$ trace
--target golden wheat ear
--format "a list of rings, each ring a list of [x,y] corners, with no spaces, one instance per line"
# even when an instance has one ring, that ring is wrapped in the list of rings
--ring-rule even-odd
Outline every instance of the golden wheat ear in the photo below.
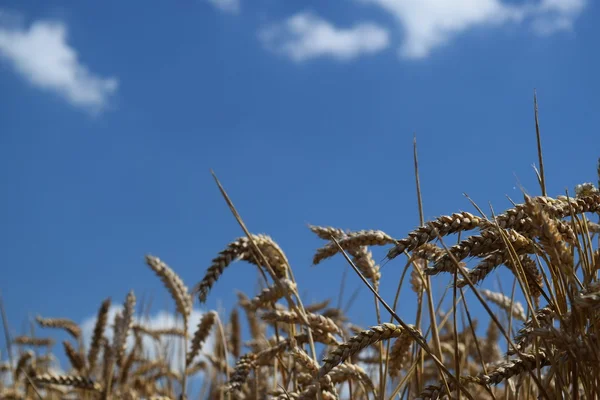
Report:
[[[176,304],[177,310],[182,316],[187,323],[192,310],[193,302],[187,288],[180,277],[165,263],[157,257],[150,255],[146,255],[146,261],[148,265],[156,274],[161,280],[169,292]]]
[[[216,312],[210,311],[203,315],[193,336],[190,349],[186,356],[186,366],[190,366],[192,362],[200,352],[202,345],[207,339],[211,329],[215,322],[216,318]]]
[[[252,240],[274,271],[277,277],[283,278],[287,275],[288,261],[284,253],[276,242],[270,237],[266,235],[259,234],[248,237],[241,237],[228,244],[226,248],[219,253],[217,257],[213,259],[202,281],[195,285],[192,291],[192,295],[197,293],[201,304],[205,302],[211,289],[221,276],[226,268],[235,261],[245,261],[262,268],[259,256],[252,246]]]
[[[69,319],[63,318],[43,318],[37,315],[36,319],[37,323],[42,327],[49,328],[62,329],[69,333],[74,339],[79,339],[81,336],[81,329],[78,324],[73,321]]]
[[[99,353],[102,346],[102,342],[104,334],[108,320],[108,313],[110,308],[111,302],[110,298],[106,298],[102,303],[98,311],[96,320],[91,340],[90,347],[88,353],[88,364],[90,372],[94,370]]]

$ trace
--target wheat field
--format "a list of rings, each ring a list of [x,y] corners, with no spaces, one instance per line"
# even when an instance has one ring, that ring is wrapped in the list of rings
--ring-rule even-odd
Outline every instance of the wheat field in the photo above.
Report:
[[[374,297],[373,315],[379,323],[368,328],[355,325],[341,308],[330,306],[328,298],[316,303],[304,303],[285,252],[270,236],[250,233],[218,180],[217,184],[245,234],[229,243],[212,261],[201,280],[188,288],[174,269],[153,254],[145,257],[146,266],[163,282],[178,312],[181,324],[165,330],[148,327],[135,318],[136,295],[129,292],[112,324],[109,320],[110,298],[100,304],[91,341],[84,343],[81,327],[70,319],[37,317],[35,322],[48,336],[11,336],[4,321],[9,346],[0,365],[0,399],[354,399],[600,399],[600,280],[599,225],[591,220],[600,215],[600,193],[592,183],[578,185],[573,195],[546,196],[542,162],[538,175],[542,196],[523,195],[523,201],[499,214],[459,212],[426,222],[400,239],[378,230],[349,231],[329,226],[308,227],[324,244],[314,252],[314,265],[333,257],[344,257]],[[236,308],[227,316],[214,310],[205,312],[196,327],[189,324],[194,304],[204,304],[218,280],[225,277],[237,261],[254,265],[264,288],[259,293],[239,294]],[[415,317],[408,322],[396,314],[398,299],[383,299],[378,290],[383,273],[370,248],[382,245],[387,253],[385,263],[394,261],[404,272],[397,288],[410,287],[415,297]],[[513,276],[513,289],[502,293],[481,288],[479,283],[491,279],[500,268]],[[50,330],[64,330],[71,338],[56,347]],[[444,294],[434,293],[431,282],[435,276],[448,282]],[[57,372],[55,360],[59,351],[68,362]],[[476,317],[471,311],[475,303],[485,311]],[[176,353],[164,343],[181,342]],[[193,380],[199,388],[194,394],[187,390]]]

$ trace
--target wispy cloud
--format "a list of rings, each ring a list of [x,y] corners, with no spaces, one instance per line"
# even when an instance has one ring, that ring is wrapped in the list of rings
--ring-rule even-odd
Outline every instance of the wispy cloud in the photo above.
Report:
[[[348,28],[339,28],[310,12],[302,12],[291,17],[281,24],[272,25],[260,31],[259,38],[268,49],[286,55],[296,62],[300,62],[319,57],[327,56],[342,60],[350,60],[362,55],[376,53],[389,46],[389,35],[387,30],[373,23],[361,23]]]
[[[76,50],[70,46],[67,40],[67,29],[63,23],[52,21],[36,21],[27,28],[20,25],[4,21],[0,13],[0,56],[9,62],[17,72],[33,86],[59,95],[74,106],[94,112],[102,111],[107,105],[110,97],[118,90],[118,80],[112,77],[104,78],[93,73],[84,65],[80,61]]]
[[[212,5],[221,10],[225,12],[234,13],[238,13],[240,10],[240,0],[208,0]]]
[[[586,6],[586,0],[543,0],[534,11],[534,18],[532,24],[534,31],[541,35],[549,35],[559,31],[572,29],[575,19],[579,16]]]
[[[427,57],[435,49],[450,42],[461,33],[473,28],[482,26],[491,27],[509,23],[530,22],[532,28],[536,33],[546,35],[554,33],[558,31],[571,29],[574,21],[585,7],[586,0],[543,0],[535,2],[516,3],[497,0],[358,0],[364,3],[374,4],[393,15],[401,26],[404,34],[403,40],[399,50],[401,56],[405,58],[416,59]]]

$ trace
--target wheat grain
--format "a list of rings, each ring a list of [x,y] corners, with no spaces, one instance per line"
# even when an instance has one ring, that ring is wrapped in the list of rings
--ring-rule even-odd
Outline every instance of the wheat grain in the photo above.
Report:
[[[499,306],[506,311],[515,318],[521,321],[525,321],[526,319],[525,311],[521,303],[515,301],[511,301],[509,297],[503,294],[498,292],[494,292],[486,289],[481,289],[480,292],[486,299],[494,303]]]
[[[407,332],[401,332],[400,336],[395,340],[391,348],[389,358],[388,357],[389,363],[388,369],[391,376],[397,376],[399,372],[403,367],[406,360],[408,356],[409,349],[413,342],[412,336]]]
[[[377,245],[381,246],[395,243],[395,240],[384,232],[379,230],[364,230],[360,231],[349,233],[338,241],[339,245],[345,250],[352,249],[356,249],[362,246],[370,246]],[[317,250],[313,260],[313,264],[317,265],[323,260],[331,257],[338,253],[339,249],[336,243],[330,243]]]
[[[183,317],[186,322],[190,315],[192,308],[192,299],[187,288],[179,276],[166,264],[158,258],[147,254],[146,261],[148,265],[160,278],[170,293],[177,306],[177,310]]]
[[[481,224],[482,219],[467,212],[463,212],[453,214],[449,216],[441,216],[435,220],[431,221],[409,233],[407,237],[397,241],[394,247],[388,253],[387,258],[393,259],[405,251],[411,251],[424,244],[444,236],[462,231],[466,231],[474,229]]]
[[[36,347],[50,347],[54,345],[55,341],[51,338],[46,338],[30,337],[25,335],[21,335],[14,338],[13,343],[20,345]]]
[[[290,280],[285,278],[280,280],[281,285],[277,285],[271,286],[262,290],[260,294],[255,297],[243,306],[250,310],[254,311],[271,303],[275,302],[287,294],[291,294],[295,292],[296,288],[296,284]]]
[[[45,374],[37,375],[33,377],[34,382],[38,384],[47,384],[67,386],[76,387],[74,388],[96,391],[100,391],[102,387],[91,379],[79,376],[69,375]]]
[[[203,342],[205,342],[216,319],[217,315],[215,311],[211,311],[204,314],[201,319],[195,332],[191,342],[191,346],[187,354],[186,359],[186,366],[189,366],[193,360],[199,353],[202,347]]]
[[[236,391],[240,390],[241,386],[245,383],[248,376],[251,371],[255,366],[256,360],[256,355],[253,353],[248,353],[240,358],[236,364],[233,375],[232,375],[227,387],[227,391]]]
[[[84,371],[85,367],[85,363],[84,359],[80,353],[72,346],[70,342],[66,341],[63,341],[63,346],[66,354],[73,368],[79,372]]]
[[[43,318],[37,315],[36,320],[40,326],[44,327],[53,328],[63,329],[69,333],[73,338],[78,339],[81,335],[81,330],[79,326],[73,321],[69,319],[63,318]]]
[[[122,312],[118,313],[115,319],[113,346],[112,352],[115,358],[117,365],[121,367],[122,360],[126,345],[126,341],[133,324],[133,317],[136,299],[133,291],[130,291],[126,298]]]
[[[90,347],[88,353],[88,361],[89,369],[92,370],[94,369],[101,345],[101,341],[103,337],[108,318],[108,314],[111,303],[111,300],[108,298],[102,302],[101,306],[98,311],[96,320],[92,336]]]
[[[197,284],[192,291],[192,293],[198,293],[200,302],[204,303],[212,287],[222,274],[225,268],[230,265],[233,261],[242,260],[252,263],[261,267],[257,255],[253,249],[250,240],[246,237],[241,237],[229,244],[225,250],[221,251],[217,257],[213,259],[211,265],[208,269],[202,281]],[[279,278],[284,278],[287,273],[287,269],[289,264],[285,255],[276,243],[267,235],[252,235],[252,239],[266,258],[276,274]]]
[[[340,334],[341,332],[340,328],[331,319],[318,314],[307,313],[306,317],[311,328],[326,333],[333,333]],[[299,315],[294,311],[273,310],[264,312],[260,315],[264,321],[273,323],[278,322],[303,324],[303,322]]]
[[[230,315],[230,325],[229,323],[230,330],[230,334],[228,342],[230,346],[230,352],[235,358],[239,358],[241,349],[241,328],[239,318],[239,313],[237,309],[233,309]]]
[[[380,325],[374,326],[369,329],[364,330],[357,335],[350,338],[347,342],[343,343],[333,350],[323,361],[324,363],[319,372],[319,378],[328,373],[334,367],[368,346],[380,341],[400,336],[404,330],[401,326],[389,323],[385,323]]]
[[[14,380],[17,381],[19,380],[21,374],[25,369],[25,368],[32,359],[34,355],[35,354],[31,351],[27,351],[22,353],[17,361],[17,362],[14,373]],[[10,372],[10,367],[8,364],[5,370]]]

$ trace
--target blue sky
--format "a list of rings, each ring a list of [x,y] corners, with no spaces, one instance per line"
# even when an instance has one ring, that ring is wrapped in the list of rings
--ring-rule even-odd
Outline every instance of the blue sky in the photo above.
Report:
[[[92,316],[105,296],[120,304],[130,288],[140,297],[152,298],[155,312],[174,309],[166,291],[143,262],[147,252],[161,257],[179,273],[190,287],[201,280],[212,258],[241,232],[208,173],[214,168],[252,232],[270,234],[288,254],[306,302],[336,296],[346,262],[339,256],[312,268],[311,257],[321,242],[312,236],[305,224],[329,225],[351,229],[380,229],[399,238],[418,225],[412,162],[412,137],[417,133],[425,214],[427,219],[461,210],[474,211],[462,194],[466,192],[485,209],[500,211],[510,206],[505,195],[521,200],[520,183],[532,194],[540,194],[531,165],[537,163],[532,98],[537,87],[549,194],[558,195],[582,182],[594,181],[600,146],[598,137],[600,72],[598,5],[585,0],[477,1],[344,0],[339,2],[254,0],[109,1],[102,2],[4,1],[0,7],[0,176],[2,185],[0,237],[3,259],[1,289],[13,333],[22,333],[29,316],[66,316],[80,322]],[[254,292],[257,272],[248,264],[231,265],[212,292],[206,307],[232,309],[236,289]],[[372,299],[364,290],[350,313],[358,324],[375,324]],[[385,267],[382,293],[391,301],[404,262],[397,260]],[[361,283],[349,274],[346,296]],[[402,304],[413,304],[414,295],[406,291]],[[415,310],[405,305],[401,311],[410,320]],[[448,282],[446,277],[436,281],[441,289]]]

